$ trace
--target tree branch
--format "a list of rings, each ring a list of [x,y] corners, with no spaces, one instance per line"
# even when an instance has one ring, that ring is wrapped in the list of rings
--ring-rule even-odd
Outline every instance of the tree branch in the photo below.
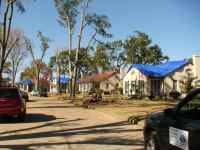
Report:
[[[86,50],[88,50],[92,43],[92,42],[95,38],[97,34],[96,30],[94,34],[92,34],[92,35],[88,42],[88,44],[86,48]]]
[[[6,56],[2,59],[6,61],[6,60],[13,49],[16,44],[19,40],[19,39],[18,37],[15,41],[15,43],[14,41],[10,48],[6,51],[5,55]]]
[[[10,34],[11,26],[13,15],[13,9],[14,11],[13,2],[11,5],[11,10],[9,20],[8,18],[9,21],[7,33],[7,38],[5,44],[6,42],[6,48],[7,46]]]

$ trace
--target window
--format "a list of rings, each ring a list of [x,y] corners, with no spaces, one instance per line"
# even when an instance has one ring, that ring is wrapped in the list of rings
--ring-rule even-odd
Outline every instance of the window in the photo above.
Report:
[[[17,89],[0,89],[0,98],[3,98],[14,99],[19,97],[19,93]]]
[[[106,89],[109,89],[109,83],[106,83]]]
[[[127,80],[125,83],[125,93],[128,94],[129,88],[129,82]]]
[[[200,94],[197,94],[197,95],[191,98],[191,100],[182,107],[181,108],[179,112],[180,114],[186,118],[193,119],[198,119],[199,121],[200,117]]]
[[[177,90],[177,80],[173,80],[173,90]]]

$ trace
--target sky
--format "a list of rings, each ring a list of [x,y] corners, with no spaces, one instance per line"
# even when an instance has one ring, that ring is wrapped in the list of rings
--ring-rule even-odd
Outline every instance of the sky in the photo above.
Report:
[[[93,0],[90,6],[90,11],[99,14],[103,14],[107,15],[112,25],[110,31],[113,35],[113,40],[124,40],[129,36],[134,34],[134,31],[139,31],[147,33],[151,38],[153,42],[160,45],[164,54],[169,56],[171,60],[177,60],[190,57],[194,54],[200,53],[200,0]],[[38,0],[35,2],[31,2],[31,0],[25,0],[28,2],[25,4],[26,12],[22,14],[16,13],[14,18],[13,27],[22,29],[25,33],[32,41],[34,45],[36,53],[39,55],[38,51],[40,47],[39,42],[36,37],[37,31],[41,31],[51,39],[50,48],[46,57],[46,62],[55,52],[56,48],[66,47],[67,37],[66,29],[60,26],[58,22],[57,23],[58,15],[54,5],[54,0]],[[30,62],[29,58],[26,62]]]

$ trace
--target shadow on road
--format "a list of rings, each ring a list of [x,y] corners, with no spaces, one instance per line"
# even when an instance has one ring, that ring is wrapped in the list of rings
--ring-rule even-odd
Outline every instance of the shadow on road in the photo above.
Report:
[[[39,107],[41,106],[37,106],[35,107],[26,107],[29,109],[40,109],[53,108],[57,108],[55,109],[62,108],[78,108],[78,106],[48,106],[44,107],[44,106]]]
[[[39,138],[57,137],[61,137],[65,138],[67,142],[63,142],[47,143],[38,141],[38,143],[35,142],[32,144],[14,145],[16,144],[10,145],[6,145],[0,144],[0,148],[7,148],[11,150],[32,150],[31,147],[46,147],[55,146],[68,145],[66,144],[73,145],[86,145],[84,144],[91,145],[105,145],[132,146],[143,146],[143,140],[139,139],[127,139],[126,137],[122,137],[116,136],[113,134],[119,135],[122,133],[126,133],[130,132],[132,133],[136,132],[140,132],[143,130],[141,129],[128,129],[124,127],[127,125],[131,125],[127,122],[121,121],[123,122],[118,122],[106,124],[102,124],[93,126],[89,126],[77,128],[54,130],[31,133],[23,133],[16,135],[7,135],[7,133],[0,133],[0,140],[1,142],[5,141],[14,140],[21,140],[25,139],[28,140],[33,140]],[[75,141],[69,141],[66,139],[71,139],[69,138],[73,136],[79,136],[77,135],[85,136],[81,142],[81,140]],[[95,137],[88,139],[87,137],[90,135],[95,135]],[[47,126],[51,126],[54,124],[50,124]],[[26,129],[24,130],[28,130],[30,129]],[[34,127],[37,128],[39,127]]]
[[[24,122],[21,122],[17,121],[17,119],[13,117],[9,117],[3,118],[0,119],[0,124],[15,123],[32,123],[43,122],[52,121],[56,119],[56,117],[52,115],[42,114],[36,113],[34,114],[28,114],[27,113],[26,118]]]

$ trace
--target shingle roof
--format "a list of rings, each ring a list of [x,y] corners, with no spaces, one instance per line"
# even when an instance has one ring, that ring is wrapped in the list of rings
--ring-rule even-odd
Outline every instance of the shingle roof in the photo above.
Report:
[[[130,67],[129,72],[131,68],[136,68],[142,73],[147,76],[152,77],[161,77],[161,78],[166,76],[177,70],[186,65],[190,62],[186,60],[182,60],[180,61],[171,61],[164,63],[158,64],[158,65],[142,64],[134,64]]]
[[[86,76],[81,79],[80,79],[79,83],[84,83],[95,82],[99,82],[104,81],[108,79],[117,73],[114,71],[107,71],[109,72],[105,72],[97,74],[93,74],[89,76]]]

